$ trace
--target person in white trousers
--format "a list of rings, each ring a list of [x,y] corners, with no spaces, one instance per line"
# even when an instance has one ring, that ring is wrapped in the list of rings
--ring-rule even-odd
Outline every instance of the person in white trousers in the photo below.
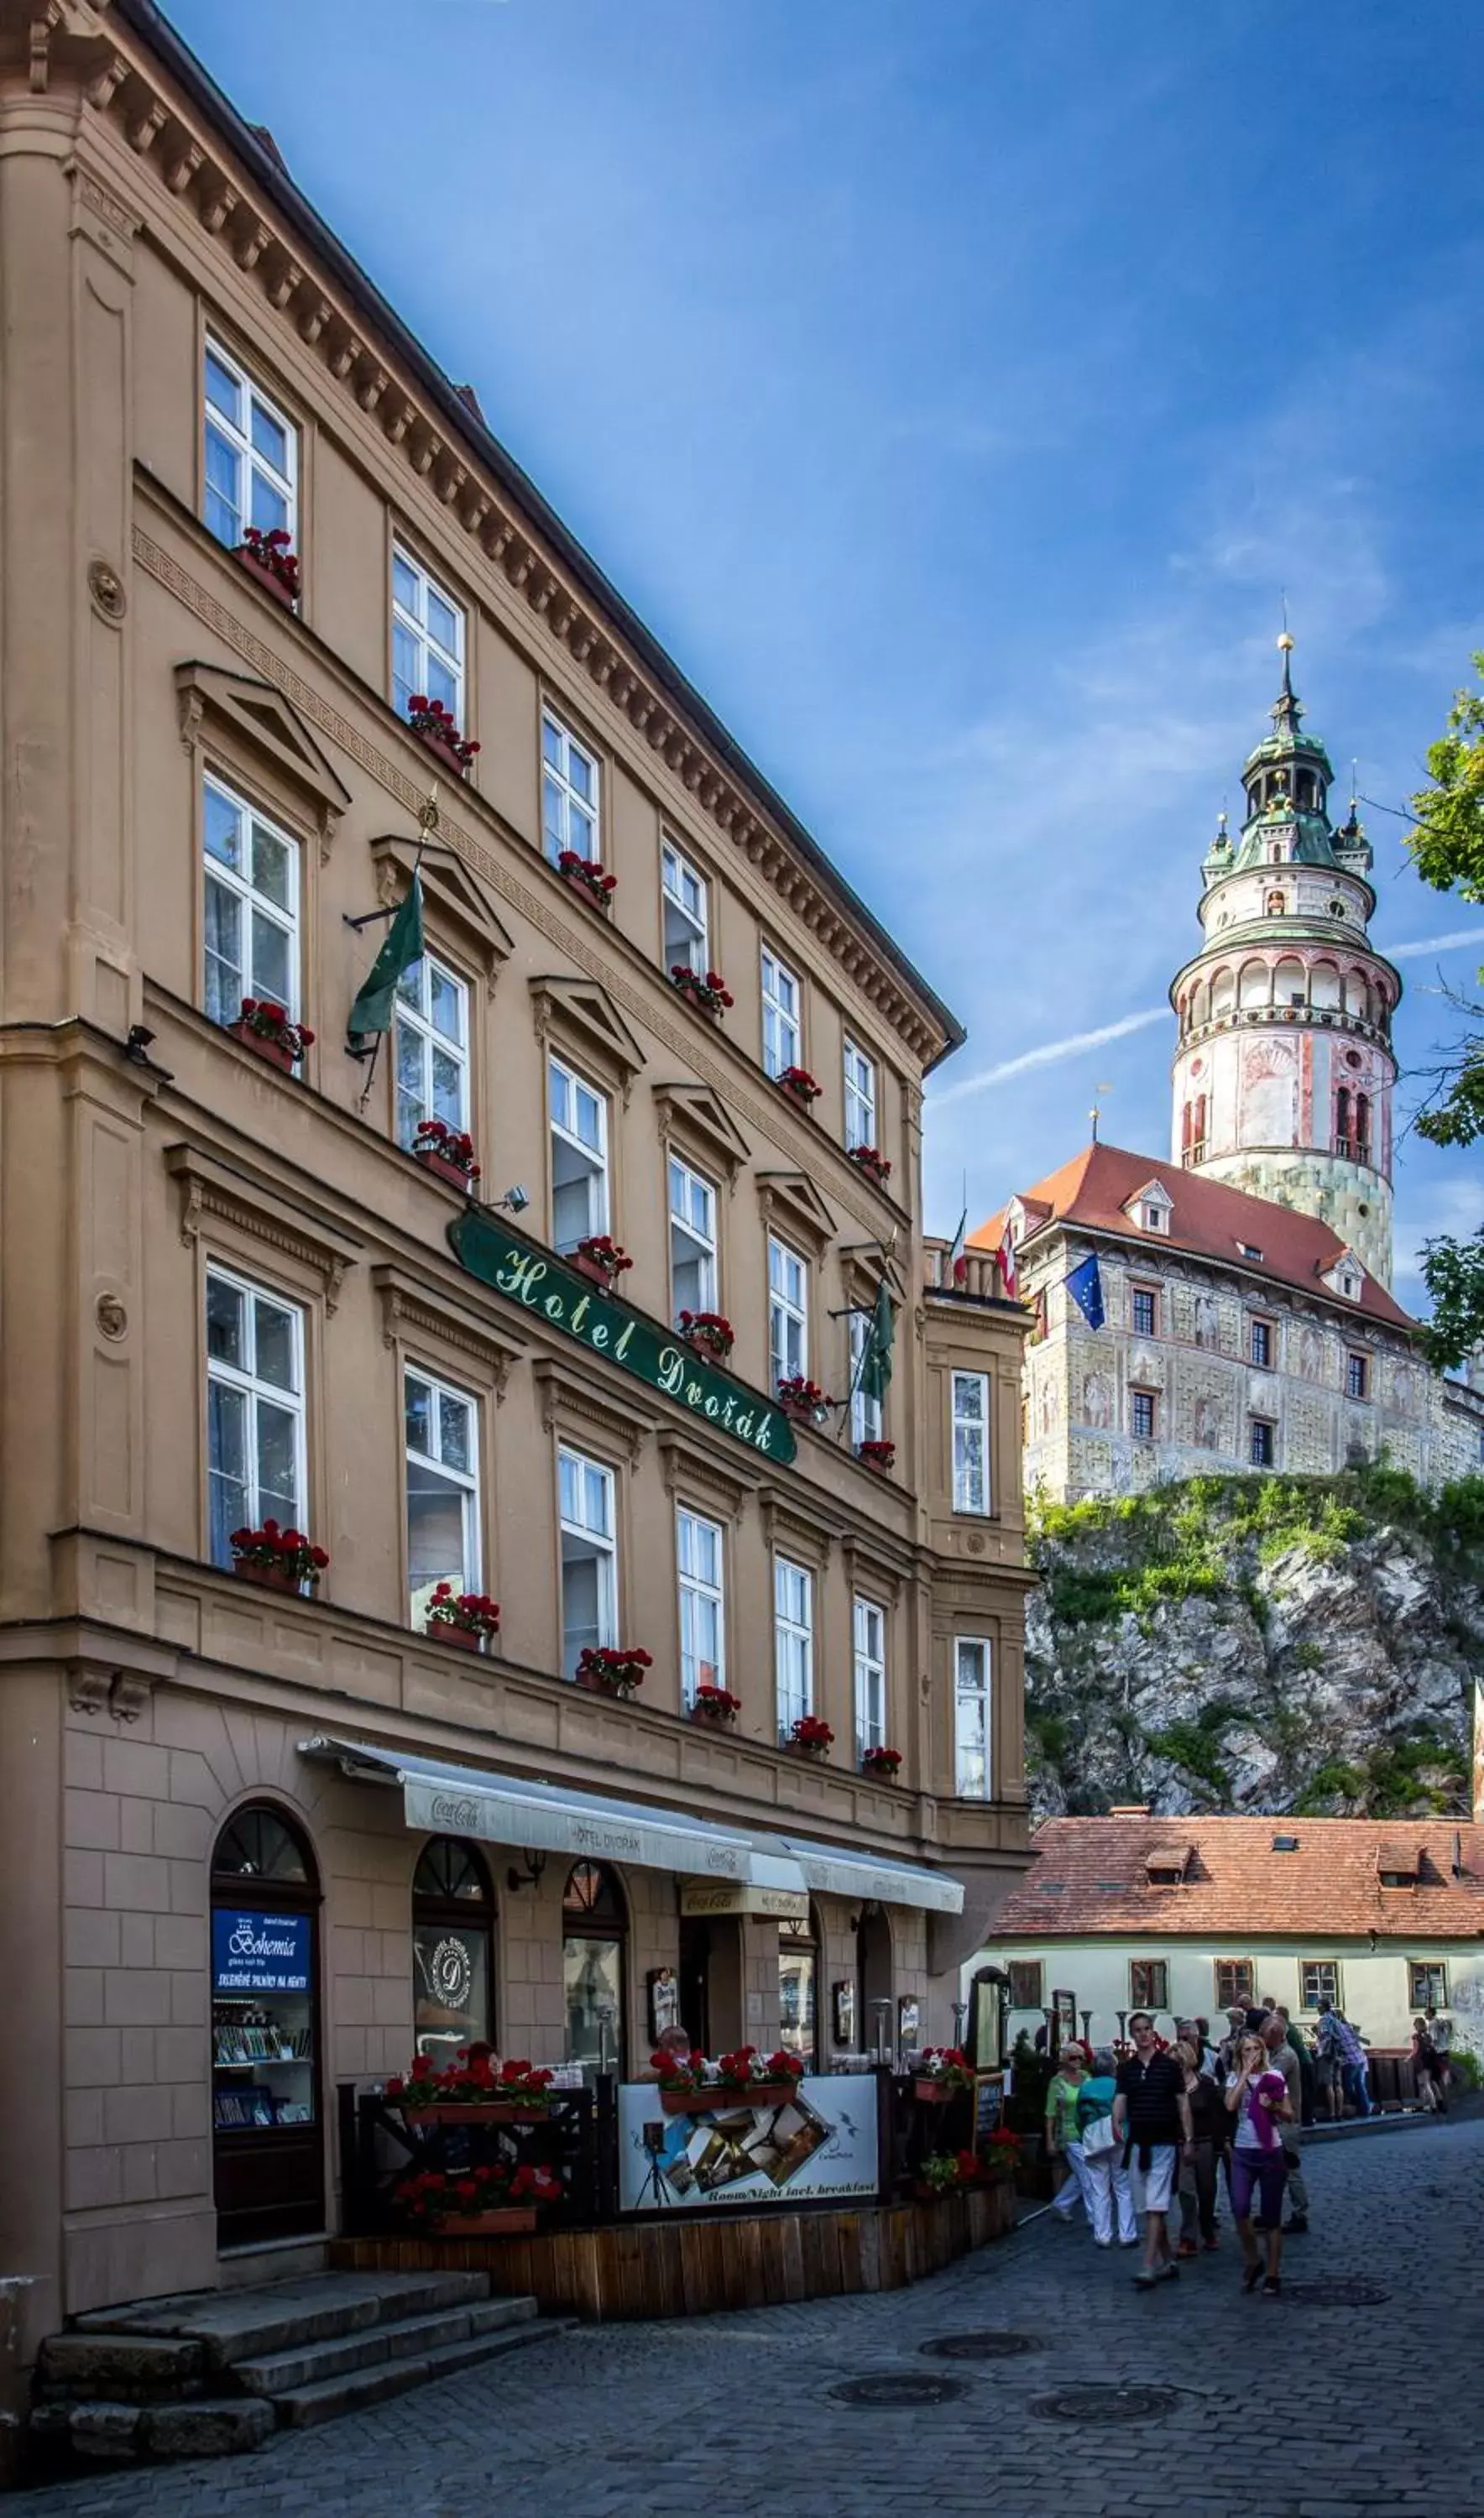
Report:
[[[1095,2052],[1091,2073],[1078,2092],[1080,2180],[1095,2242],[1103,2247],[1113,2244],[1115,2220],[1118,2244],[1135,2247],[1140,2241],[1127,2174],[1122,2157],[1122,2146],[1113,2136],[1112,2113],[1115,2088],[1115,2058],[1106,2047]]]
[[[1086,2060],[1080,2045],[1068,2044],[1060,2050],[1057,2072],[1049,2086],[1046,2098],[1046,2133],[1048,2156],[1065,2159],[1068,2173],[1054,2199],[1052,2209],[1061,2220],[1069,2221],[1080,2198],[1091,2220],[1091,2204],[1086,2192],[1083,2150],[1078,2129],[1079,2099],[1085,2084]]]

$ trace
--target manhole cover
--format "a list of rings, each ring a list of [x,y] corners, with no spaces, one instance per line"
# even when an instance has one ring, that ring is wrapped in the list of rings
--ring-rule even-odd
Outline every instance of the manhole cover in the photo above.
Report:
[[[828,2391],[833,2401],[863,2407],[937,2406],[951,2402],[966,2393],[963,2383],[953,2378],[886,2372],[847,2381]]]
[[[1387,2290],[1360,2279],[1335,2279],[1284,2283],[1283,2296],[1306,2304],[1341,2307],[1371,2308],[1385,2304],[1390,2296]]]
[[[925,2342],[918,2347],[924,2355],[953,2361],[988,2361],[1036,2352],[1044,2348],[1040,2338],[1008,2330],[986,2329],[944,2335]]]
[[[1030,2411],[1041,2418],[1075,2424],[1112,2424],[1155,2419],[1172,2412],[1180,2403],[1180,2391],[1153,2386],[1089,2384],[1066,2388],[1031,2401]]]

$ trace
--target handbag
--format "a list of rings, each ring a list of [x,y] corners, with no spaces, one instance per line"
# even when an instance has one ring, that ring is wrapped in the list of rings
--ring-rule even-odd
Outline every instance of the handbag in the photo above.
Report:
[[[1111,2114],[1090,2121],[1080,2137],[1085,2158],[1098,2159],[1107,2156],[1117,2148],[1117,2139]]]

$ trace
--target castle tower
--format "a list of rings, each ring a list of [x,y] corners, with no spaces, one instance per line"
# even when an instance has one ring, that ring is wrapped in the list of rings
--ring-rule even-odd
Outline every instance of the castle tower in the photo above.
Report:
[[[1402,988],[1398,973],[1371,946],[1367,925],[1375,908],[1371,852],[1352,802],[1347,821],[1335,831],[1327,810],[1333,770],[1321,741],[1305,732],[1290,674],[1291,640],[1284,634],[1281,693],[1271,713],[1275,731],[1249,755],[1243,771],[1246,810],[1239,838],[1229,837],[1224,813],[1202,866],[1201,948],[1171,984],[1180,1036],[1173,1065],[1173,1159],[1245,1191],[1324,1219],[1384,1286],[1391,1282],[1392,1017]]]

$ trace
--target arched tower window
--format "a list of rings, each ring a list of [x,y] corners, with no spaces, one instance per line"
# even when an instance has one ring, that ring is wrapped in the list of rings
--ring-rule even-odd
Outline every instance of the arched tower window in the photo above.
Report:
[[[1371,1099],[1367,1094],[1357,1093],[1355,1100],[1355,1120],[1354,1127],[1356,1159],[1369,1163],[1371,1155],[1372,1112]]]
[[[1347,1157],[1351,1151],[1351,1096],[1348,1088],[1342,1085],[1336,1091],[1335,1111],[1334,1147],[1337,1153]]]

